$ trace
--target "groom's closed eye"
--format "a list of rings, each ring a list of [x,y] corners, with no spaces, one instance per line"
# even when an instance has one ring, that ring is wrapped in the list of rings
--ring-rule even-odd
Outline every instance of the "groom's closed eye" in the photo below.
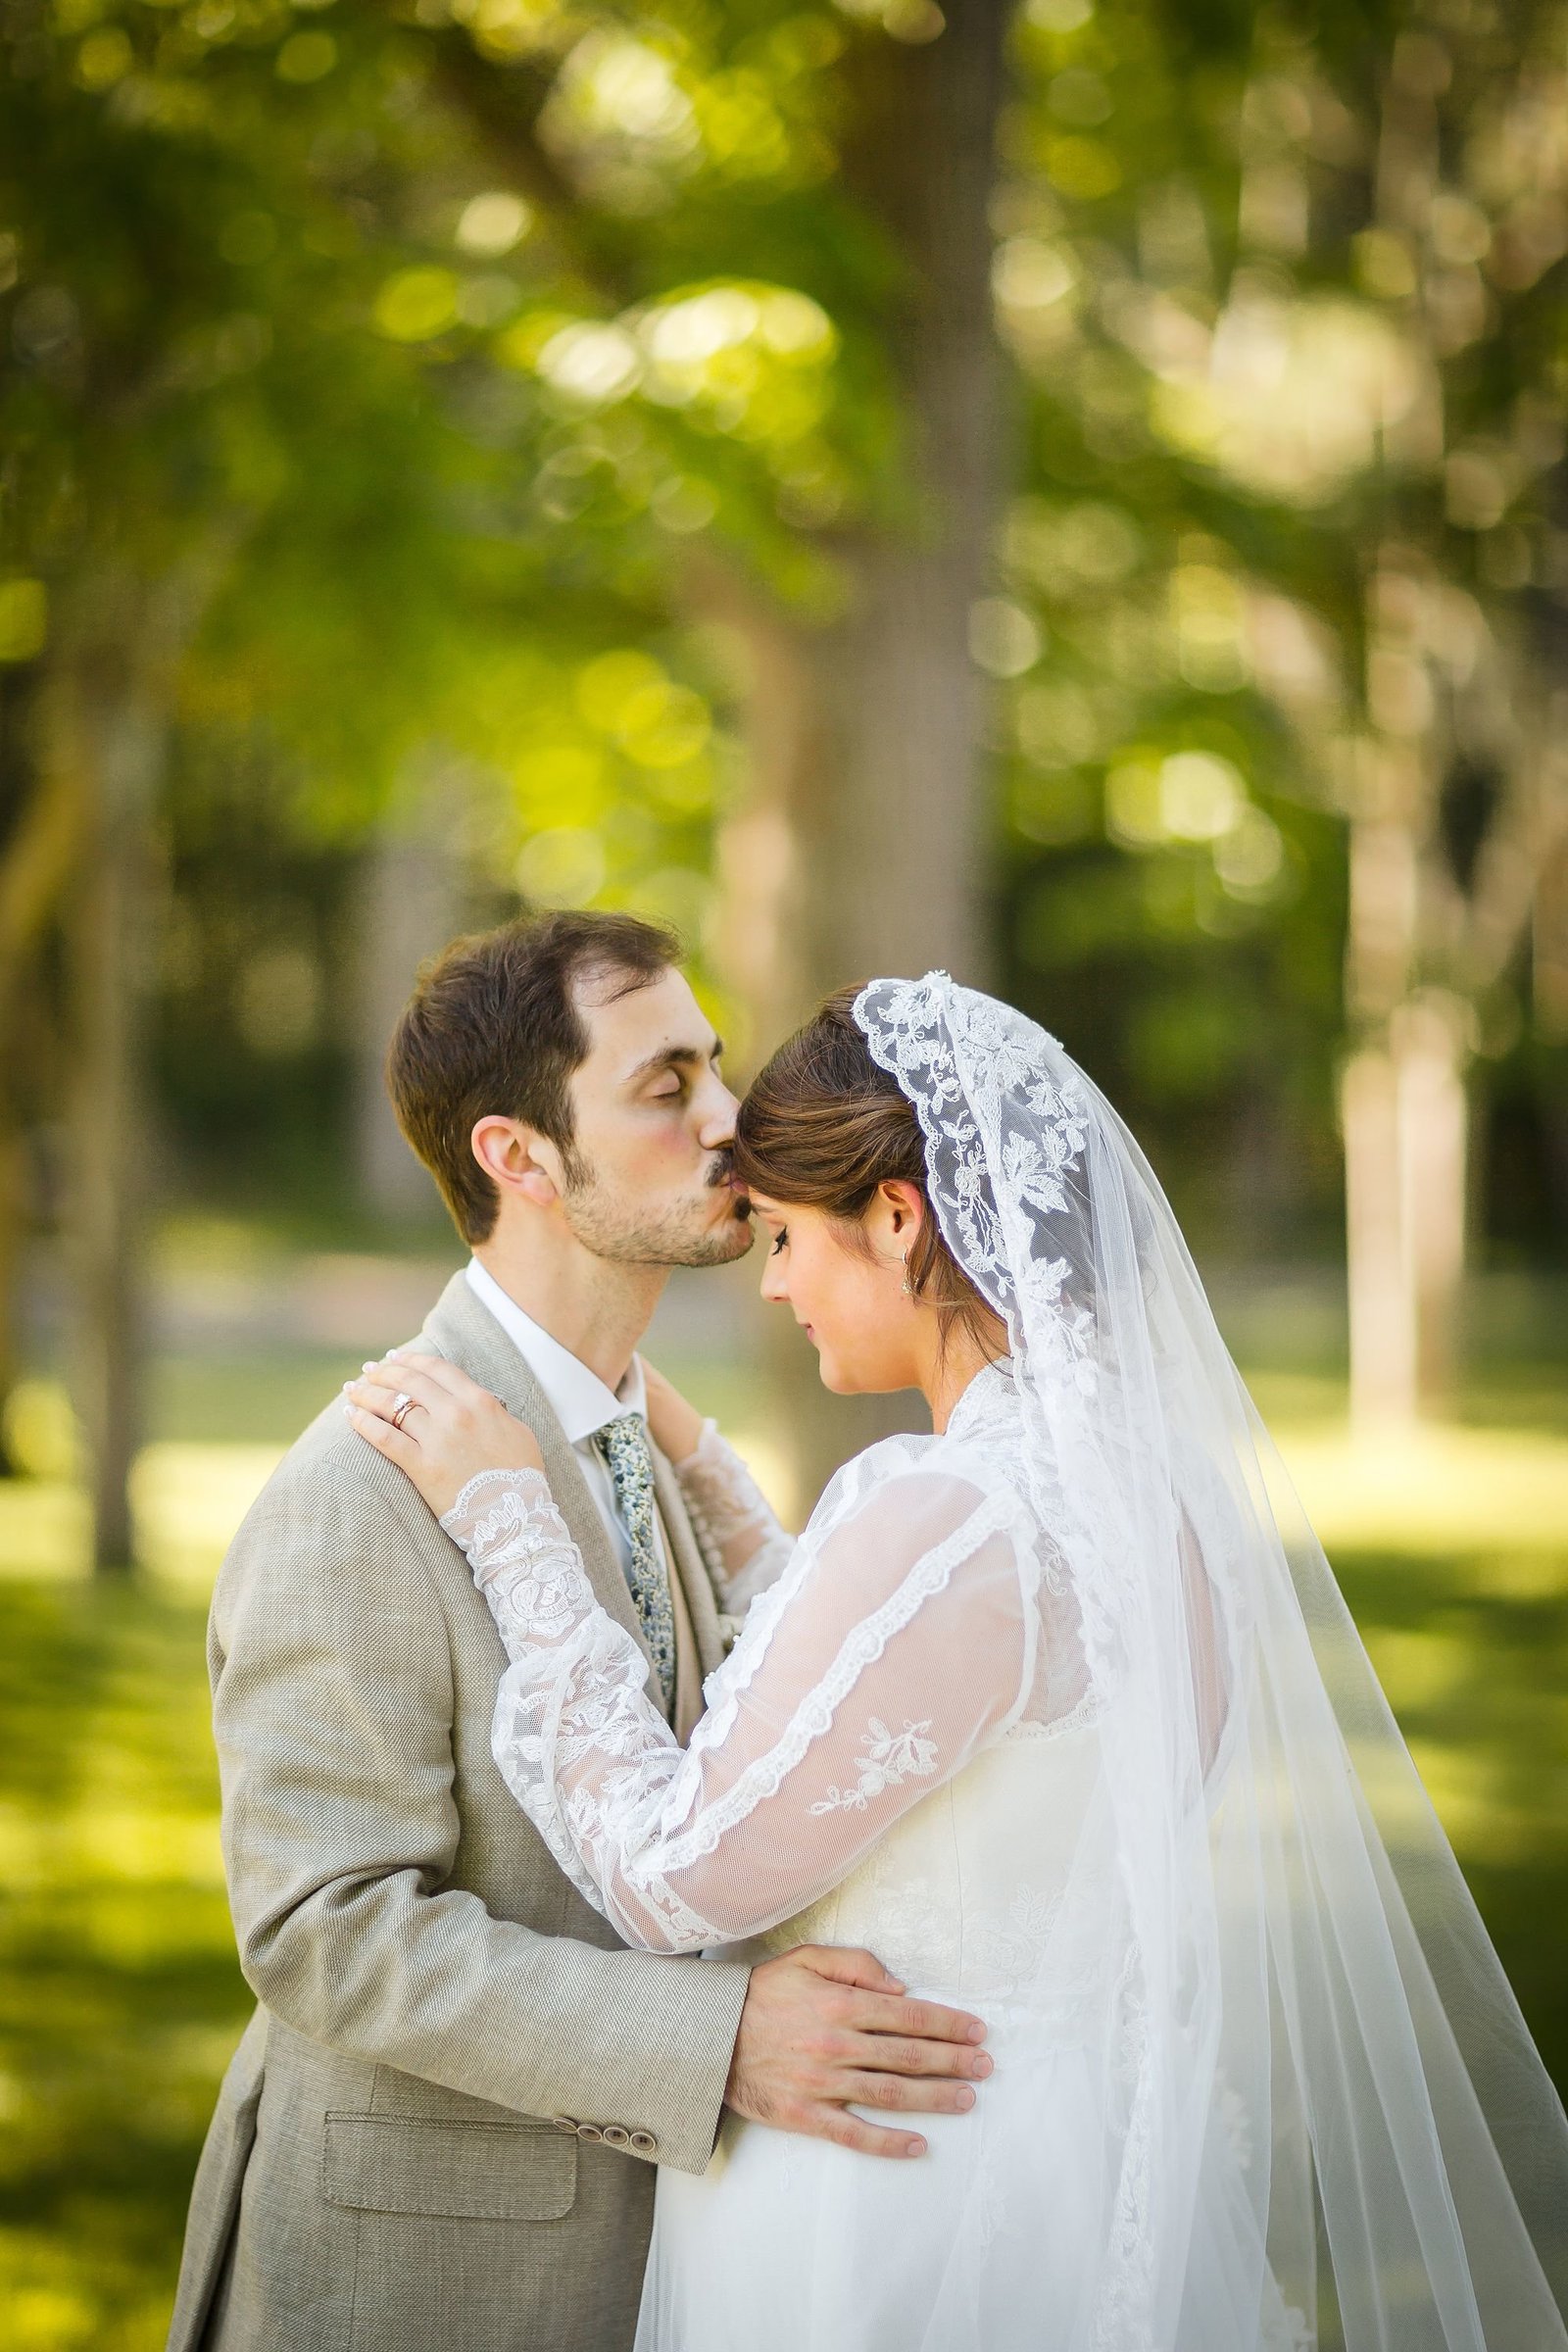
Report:
[[[722,1055],[724,1042],[716,1039],[706,1055],[696,1049],[676,1049],[661,1054],[632,1073],[632,1084],[643,1081],[645,1101],[675,1102],[685,1098],[698,1072],[705,1066],[716,1072]]]

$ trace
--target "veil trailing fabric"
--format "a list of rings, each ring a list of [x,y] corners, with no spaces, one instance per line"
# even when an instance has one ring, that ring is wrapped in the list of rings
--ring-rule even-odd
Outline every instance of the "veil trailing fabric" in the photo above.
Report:
[[[1364,2352],[1546,2352],[1568,2346],[1568,2124],[1338,1591],[1225,1346],[1169,1206],[1132,1136],[1057,1041],[1015,1011],[934,971],[920,981],[873,980],[856,999],[856,1022],[921,1120],[932,1203],[956,1259],[1006,1324],[1024,1419],[1030,1498],[1059,1556],[1098,1723],[1125,1926],[1102,2101],[1114,2134],[1112,2218],[1100,2255],[1094,2340],[1118,2352],[1201,2352],[1215,2317],[1196,2305],[1202,2239],[1225,2238],[1225,2272],[1284,2329],[1258,2340]]]

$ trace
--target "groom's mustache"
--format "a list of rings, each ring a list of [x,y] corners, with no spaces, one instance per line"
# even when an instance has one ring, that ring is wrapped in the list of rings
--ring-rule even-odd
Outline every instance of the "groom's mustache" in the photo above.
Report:
[[[705,1181],[710,1188],[728,1187],[735,1195],[735,1214],[741,1218],[749,1218],[752,1205],[748,1197],[736,1186],[733,1171],[733,1152],[726,1148],[715,1154]]]

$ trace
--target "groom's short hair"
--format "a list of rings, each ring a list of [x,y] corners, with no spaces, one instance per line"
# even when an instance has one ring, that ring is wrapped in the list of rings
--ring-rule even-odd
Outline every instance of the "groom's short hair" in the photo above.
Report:
[[[670,930],[628,914],[589,910],[518,919],[484,933],[457,939],[419,969],[415,990],[397,1024],[386,1059],[386,1082],[402,1129],[410,1145],[431,1172],[463,1238],[472,1247],[490,1237],[500,1199],[470,1149],[473,1126],[488,1114],[515,1118],[555,1143],[575,1175],[570,1076],[588,1054],[590,1039],[576,997],[584,983],[611,983],[610,998],[648,986],[681,958],[680,942]]]

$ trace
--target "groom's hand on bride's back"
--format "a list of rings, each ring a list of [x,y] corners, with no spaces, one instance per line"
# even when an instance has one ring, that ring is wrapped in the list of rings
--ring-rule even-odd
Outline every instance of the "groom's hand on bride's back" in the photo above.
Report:
[[[961,2112],[975,2104],[974,2082],[992,2072],[992,2061],[980,2046],[986,2027],[973,2015],[906,1996],[903,1986],[865,1950],[803,1945],[754,1969],[738,2034],[725,2100],[741,2116],[877,2156],[922,2156],[926,2143],[917,2132],[867,2123],[852,2107],[906,2112]]]

